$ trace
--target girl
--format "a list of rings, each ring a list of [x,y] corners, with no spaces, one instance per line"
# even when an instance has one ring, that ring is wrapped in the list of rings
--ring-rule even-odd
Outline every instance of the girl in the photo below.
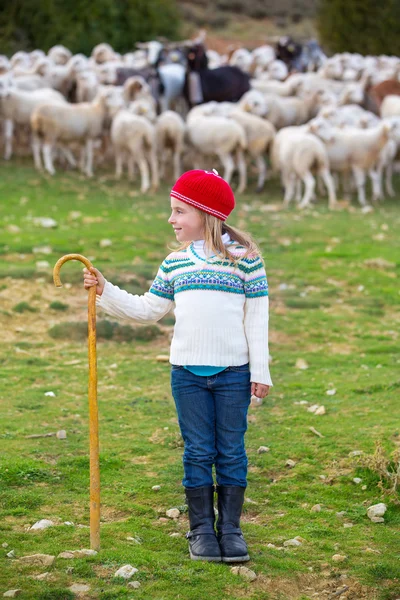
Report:
[[[170,354],[172,391],[184,444],[184,484],[188,507],[190,530],[188,534],[190,557],[195,560],[238,562],[249,560],[247,546],[240,528],[240,519],[247,482],[247,460],[244,443],[251,393],[260,398],[267,396],[271,383],[268,364],[268,286],[262,259],[256,246],[249,236],[224,223],[235,206],[234,196],[229,184],[214,171],[191,170],[185,173],[177,180],[171,192],[171,214],[169,221],[181,246],[164,260],[149,291],[142,296],[132,295],[107,282],[98,269],[84,270],[84,285],[86,289],[96,285],[98,306],[112,316],[141,323],[154,323],[170,311],[174,304],[176,321]],[[213,465],[215,465],[218,501],[218,518],[215,531]]]

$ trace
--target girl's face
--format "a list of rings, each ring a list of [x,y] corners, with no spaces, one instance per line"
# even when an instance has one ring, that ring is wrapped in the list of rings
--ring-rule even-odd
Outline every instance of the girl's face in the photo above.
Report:
[[[186,242],[204,239],[204,224],[200,213],[197,209],[190,205],[171,197],[171,215],[168,221],[173,227],[176,237],[179,242]]]

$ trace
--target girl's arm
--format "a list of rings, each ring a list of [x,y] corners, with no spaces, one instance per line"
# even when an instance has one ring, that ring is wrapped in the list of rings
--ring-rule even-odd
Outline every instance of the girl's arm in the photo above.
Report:
[[[264,267],[260,257],[256,257],[246,264],[247,269],[244,286],[246,298],[244,310],[244,327],[249,349],[249,357],[251,377],[251,381],[256,383],[273,386],[269,370],[269,356],[268,333],[269,311],[268,285]]]
[[[95,278],[90,278],[89,274],[85,274],[85,287],[87,288],[93,285],[97,285],[97,292],[101,291],[101,295],[97,294],[96,305],[110,315],[128,321],[132,321],[144,324],[148,324],[155,323],[171,310],[174,296],[173,292],[173,288],[160,268],[156,278],[153,283],[149,291],[140,296],[131,294],[125,291],[105,280],[99,271],[95,270]]]

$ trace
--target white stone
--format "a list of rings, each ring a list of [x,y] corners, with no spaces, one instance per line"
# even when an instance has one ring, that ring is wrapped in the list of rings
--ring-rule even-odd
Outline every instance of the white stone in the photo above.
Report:
[[[46,580],[50,575],[49,571],[35,576],[32,576],[32,580],[33,579],[40,581]]]
[[[52,248],[49,246],[41,246],[39,247],[33,247],[32,252],[35,254],[43,254],[48,255],[52,253]]]
[[[43,530],[48,528],[49,527],[54,526],[54,522],[50,520],[44,519],[42,519],[30,527],[30,530]]]
[[[307,409],[307,411],[311,413],[315,413],[316,411],[319,407],[319,405],[317,404],[316,404],[309,406]]]
[[[168,537],[175,538],[181,537],[181,533],[177,532],[174,532],[168,535],[170,536]]]
[[[121,577],[125,579],[130,579],[134,574],[138,572],[138,569],[134,567],[131,565],[127,564],[118,569],[114,575],[114,577]]]
[[[22,591],[22,589],[12,589],[14,590],[9,590],[4,593],[3,596],[4,597],[10,598],[14,598],[18,596]]]
[[[129,537],[126,538],[128,542],[129,541],[133,542],[139,545],[141,544],[141,542],[138,538],[129,536]]]
[[[344,523],[343,526],[345,528],[352,528],[354,526],[353,523]]]
[[[6,554],[6,557],[9,558],[15,558],[15,552],[16,551],[12,550]]]
[[[16,233],[20,233],[21,230],[19,226],[12,224],[8,224],[6,228],[8,232],[18,234]]]
[[[336,554],[332,556],[332,561],[335,562],[344,562],[347,558],[348,557],[343,555],[337,554]]]
[[[74,523],[72,522],[67,521],[62,523],[65,525],[70,526],[74,526]]]
[[[377,516],[373,516],[369,518],[371,519],[370,520],[375,523],[382,523],[384,522],[384,518],[382,517]]]
[[[87,556],[96,556],[98,552],[94,550],[90,549],[80,549],[82,550],[69,551],[65,551],[60,553],[57,557],[58,558],[70,559],[73,558],[81,558]]]
[[[270,448],[265,446],[260,446],[257,451],[258,454],[265,453],[269,452],[270,450]]]
[[[251,397],[251,402],[250,404],[253,408],[261,406],[263,403],[263,398],[258,398],[257,396],[253,395]]]
[[[40,261],[37,261],[36,264],[36,269],[39,270],[45,270],[49,268],[50,266],[49,262],[44,260]]]
[[[58,430],[56,434],[57,439],[64,440],[62,439],[67,439],[67,434],[65,430]]]
[[[169,362],[169,355],[157,355],[156,357],[156,361],[159,362]]]
[[[256,573],[246,567],[242,566],[231,567],[231,573],[242,577],[247,581],[251,582],[255,580],[257,577]]]
[[[105,248],[110,246],[112,245],[112,241],[109,239],[102,239],[99,244],[101,248]]]
[[[329,389],[326,391],[326,395],[331,396],[335,395],[336,393],[336,389]]]
[[[54,219],[47,217],[36,217],[34,218],[33,219],[33,223],[44,228],[54,228],[58,226],[58,224]]]
[[[296,547],[301,546],[301,542],[297,539],[293,538],[295,539],[290,539],[285,541],[283,544],[284,547]]]
[[[46,391],[44,395],[50,397],[56,397],[55,393],[52,391],[48,391],[47,393]]]
[[[41,566],[52,566],[55,560],[55,556],[51,555],[41,554],[35,554],[33,555],[24,556],[19,559],[22,562],[29,564]]]
[[[356,484],[360,484],[362,481],[362,479],[358,477],[354,477],[356,478],[353,478],[353,482]]]
[[[180,516],[180,512],[179,509],[175,508],[172,508],[166,511],[167,518],[168,517],[172,519],[176,519]]]
[[[139,581],[132,581],[127,584],[127,588],[128,587],[135,589],[139,589],[141,585]]]
[[[276,548],[276,545],[272,544],[273,543],[268,543],[267,546],[269,548]]]
[[[304,359],[300,358],[296,359],[295,368],[302,370],[308,369],[309,368],[308,364]]]
[[[293,468],[296,464],[296,462],[294,460],[290,459],[288,459],[285,464],[285,466],[290,467],[288,468]]]
[[[5,548],[7,548],[9,544],[5,542],[3,544],[2,542],[2,547]]]
[[[75,583],[76,584],[72,584],[68,589],[72,592],[78,595],[83,594],[89,591],[90,591],[90,586],[89,586],[85,584],[81,584]]]
[[[321,512],[322,509],[320,504],[318,504],[314,505],[311,509],[310,508],[311,512]]]
[[[318,407],[314,414],[320,416],[324,415],[326,414],[326,410],[324,406],[322,405]]]
[[[351,458],[359,456],[363,454],[363,451],[359,450],[355,450],[349,453],[349,457],[351,457]]]
[[[375,505],[371,505],[367,510],[367,516],[374,522],[383,522],[383,517],[387,509],[387,506],[383,503],[379,503]],[[377,518],[381,520],[376,520]]]
[[[161,490],[161,486],[159,485],[155,485],[150,488],[154,491],[159,491]]]

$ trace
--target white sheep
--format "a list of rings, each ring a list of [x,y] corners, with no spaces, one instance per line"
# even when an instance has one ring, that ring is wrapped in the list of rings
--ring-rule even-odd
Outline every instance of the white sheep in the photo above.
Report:
[[[156,130],[157,148],[160,161],[160,176],[164,177],[169,151],[172,155],[174,179],[177,180],[181,173],[181,159],[184,148],[185,123],[180,115],[173,111],[168,110],[159,115],[156,122]]]
[[[9,160],[12,155],[12,144],[15,125],[22,126],[30,126],[30,120],[32,113],[37,106],[46,102],[59,103],[65,103],[64,97],[57,91],[50,89],[42,89],[30,92],[23,91],[13,87],[0,89],[0,115],[4,120],[4,131],[5,145],[4,156],[5,160]]]
[[[205,116],[193,114],[193,108],[188,115],[187,120],[187,140],[197,153],[207,156],[217,155],[224,167],[224,178],[229,184],[235,167],[233,156],[235,153],[239,172],[239,180],[238,193],[243,192],[246,186],[247,172],[246,165],[243,152],[247,147],[246,135],[242,127],[238,123],[228,118],[215,116]]]
[[[381,151],[389,139],[390,126],[385,123],[370,129],[347,128],[340,129],[331,125],[323,119],[317,118],[308,125],[309,131],[320,137],[326,147],[332,171],[340,172],[345,174],[352,173],[354,177],[358,192],[358,199],[361,206],[366,206],[365,187],[366,173],[368,172],[376,186],[378,179],[375,169]]]
[[[277,134],[273,143],[271,153],[271,160],[274,171],[281,171],[283,185],[285,189],[284,206],[287,207],[294,195],[297,180],[304,181],[305,191],[298,208],[305,208],[309,206],[314,195],[315,185],[314,172],[321,177],[327,189],[330,209],[335,208],[337,204],[334,183],[330,171],[328,154],[322,142],[314,135],[307,132],[306,126],[301,127],[289,127],[281,129]]]
[[[388,95],[383,99],[380,110],[380,114],[383,119],[391,117],[400,116],[400,96],[396,95]]]
[[[106,93],[101,93],[90,103],[68,104],[42,104],[35,109],[31,116],[31,126],[33,134],[33,150],[36,169],[41,169],[40,151],[42,146],[45,168],[50,174],[55,175],[52,154],[53,148],[59,143],[77,142],[86,146],[85,163],[80,165],[88,177],[93,176],[93,151],[94,141],[101,137],[108,111]]]
[[[116,177],[119,179],[122,175],[125,160],[128,165],[128,171],[130,179],[133,179],[135,164],[139,167],[141,175],[141,192],[144,193],[150,188],[149,165],[150,163],[152,191],[155,191],[158,187],[158,168],[156,152],[156,138],[154,126],[144,117],[131,113],[127,110],[122,110],[117,113],[113,120],[111,128],[111,139],[115,150],[116,172]]]
[[[70,59],[71,59],[72,55],[71,51],[62,45],[56,45],[49,49],[48,53],[48,57],[52,60],[54,64],[59,65],[63,65],[67,64]]]

